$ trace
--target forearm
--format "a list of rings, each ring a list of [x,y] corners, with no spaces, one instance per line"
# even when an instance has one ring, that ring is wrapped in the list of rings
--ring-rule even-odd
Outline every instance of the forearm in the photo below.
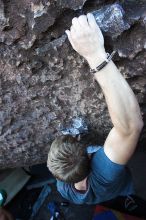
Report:
[[[95,78],[101,87],[105,96],[109,111],[110,116],[113,124],[115,128],[124,134],[128,134],[137,130],[137,129],[141,129],[142,125],[142,120],[139,106],[135,96],[133,92],[128,84],[115,65],[111,60],[109,64],[108,64],[101,70],[95,74]],[[91,68],[95,68],[99,62],[98,60],[94,59],[92,59],[92,63],[90,59],[90,64]]]

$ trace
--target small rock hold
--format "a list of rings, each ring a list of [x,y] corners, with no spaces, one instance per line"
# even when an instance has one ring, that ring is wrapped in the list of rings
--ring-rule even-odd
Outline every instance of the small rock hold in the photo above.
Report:
[[[113,37],[111,38],[115,38],[118,36],[124,31],[130,28],[130,26],[124,17],[125,12],[120,4],[115,3],[115,4],[105,6],[98,10],[93,12],[93,14],[95,18],[97,23],[101,29],[104,33],[104,34]]]
[[[44,5],[40,2],[40,4],[36,5],[38,4],[31,3],[31,9],[34,14],[34,18],[40,17],[41,16],[45,13],[47,13],[47,10]]]

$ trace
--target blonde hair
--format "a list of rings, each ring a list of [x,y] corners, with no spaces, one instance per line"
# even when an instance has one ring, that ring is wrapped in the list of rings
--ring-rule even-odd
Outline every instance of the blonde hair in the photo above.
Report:
[[[47,166],[52,173],[56,178],[65,182],[74,183],[76,183],[82,180],[86,177],[87,177],[90,171],[90,161],[85,147],[74,138],[71,136],[60,136],[62,137],[57,137],[53,142],[49,151],[48,156]]]

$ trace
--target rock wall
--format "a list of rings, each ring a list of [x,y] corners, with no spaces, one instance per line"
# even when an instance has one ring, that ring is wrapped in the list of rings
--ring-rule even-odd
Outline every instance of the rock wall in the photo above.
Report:
[[[111,124],[102,92],[98,85],[95,85],[90,75],[88,66],[85,60],[78,55],[71,47],[64,32],[71,24],[71,19],[75,16],[92,11],[103,9],[106,5],[115,3],[117,1],[85,0],[31,0],[0,0],[0,168],[31,165],[46,161],[48,150],[53,139],[62,133],[68,133],[77,134],[82,137],[85,133],[93,138],[97,142],[102,142],[111,128]],[[109,36],[105,32],[105,43],[107,51],[117,50],[115,61],[123,74],[127,79],[132,87],[139,101],[143,114],[144,121],[146,121],[146,1],[129,0],[125,1],[121,0],[120,2],[125,12],[125,17],[129,26],[117,36]],[[146,122],[140,139],[141,143],[146,143]]]

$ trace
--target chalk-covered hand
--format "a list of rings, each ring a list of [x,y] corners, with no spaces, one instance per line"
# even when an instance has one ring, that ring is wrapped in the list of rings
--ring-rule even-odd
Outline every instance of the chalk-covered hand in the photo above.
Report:
[[[93,68],[99,64],[105,59],[106,59],[106,55],[104,45],[104,39],[101,31],[95,20],[94,16],[90,13],[88,13],[86,17],[86,15],[82,15],[77,18],[78,17],[73,18],[72,21],[72,25],[70,29],[71,30],[66,30],[66,33],[71,44],[74,50],[76,51],[88,61],[88,62],[92,69]]]

